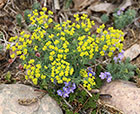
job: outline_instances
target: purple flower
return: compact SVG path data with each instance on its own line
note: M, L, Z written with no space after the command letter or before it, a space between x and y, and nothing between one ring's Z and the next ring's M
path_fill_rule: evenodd
M108 84L110 81L111 83L112 76L109 76L107 79Z
M107 82L111 82L112 77L110 73L111 72L104 72L106 73L100 72L102 73L98 76L102 79L105 79L106 77L107 81Z
M126 8L121 8L121 11L124 11L125 9Z
M92 69L90 66L88 69L91 73Z
M110 72L105 72L104 74L107 76L111 76Z
M68 92L68 88L64 87L63 86L63 91L66 92Z
M101 72L102 73L98 76L102 79L105 79L106 77L105 73Z
M117 12L118 17L119 15L120 17L121 12L119 9Z
M115 62L116 64L118 59L116 56L115 56L113 59Z
M60 96L64 95L62 94L64 93L60 90L57 90L57 94Z
M95 76L95 72L92 72L92 75Z
M74 89L76 89L76 84L74 82L72 85L73 90Z
M88 72L88 76L91 77L92 76L92 72Z
M74 91L76 88L76 84L74 83L72 84L69 82L70 83L64 82L65 84L65 86L64 86L62 91L60 90L57 91L58 95L63 96L65 99L65 97L69 97L70 92L71 93L74 93Z
M67 92L69 93L73 92L71 93L74 93L74 91L76 88L76 84L74 82L71 87L68 87Z
M124 56L122 52L118 54L118 58L121 60L122 60Z
M73 87L69 87L68 89L69 93L74 93L74 91Z
M66 87L70 85L72 83L70 82L66 83L68 82L64 82L64 83Z
M69 93L68 92L64 92L63 96L64 98L69 97Z

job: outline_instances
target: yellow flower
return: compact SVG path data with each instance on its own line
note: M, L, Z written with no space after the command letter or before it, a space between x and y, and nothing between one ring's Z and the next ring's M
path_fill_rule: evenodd
M25 55L27 54L28 50L26 49L24 49L23 52Z
M108 47L107 45L104 45L103 48L104 51L106 51Z
M15 52L18 54L16 55L19 55L23 53L20 51Z
M31 60L27 63L31 64L35 62L35 60L33 59L29 59Z
M14 51L16 50L16 47L14 46L11 47L13 52Z
M49 35L48 37L52 39L54 36L54 34Z
M37 51L38 46L36 46L35 45L34 50Z
M45 7L42 8L43 11L47 11L47 8Z
M43 11L40 11L40 14L41 16L45 14Z
M35 79L32 79L34 85L37 85L37 80L38 82L37 78L33 78Z
M7 44L6 49L10 49L10 44Z
M49 56L49 60L52 61L53 61L53 57L51 56Z
M59 42L59 40L55 40L54 43L56 46Z
M49 79L52 81L50 82L54 82L54 79L53 78Z
M46 23L45 22L44 26L47 30L48 27L48 24Z
M23 31L19 34L22 35L26 32Z
M102 30L99 28L97 28L97 33L101 33Z
M25 74L25 79L28 80L28 76L26 75Z
M39 78L40 76L40 74L38 73L34 75L37 77L35 78Z
M53 51L49 53L51 54L49 55L54 55L55 53L55 51Z
M113 52L109 52L108 55L110 58L113 54Z
M48 13L49 15L53 15L53 12L49 10Z
M70 75L72 75L74 71L74 69L72 67L70 70Z
M45 65L44 68L47 69L49 68Z
M53 21L52 17L51 19L50 17L48 20L48 23L52 23Z
M10 57L13 59L14 57L15 59L15 54L13 53Z
M42 67L40 66L42 65L38 64L35 66L39 69Z

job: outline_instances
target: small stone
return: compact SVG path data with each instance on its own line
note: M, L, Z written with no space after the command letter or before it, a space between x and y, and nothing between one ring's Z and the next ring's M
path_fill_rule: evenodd
M40 100L37 101L37 102L27 106L25 106L18 104L18 99L29 99L36 98L42 94L41 92L34 91L35 88L21 84L1 84L0 87L0 114L63 114L62 110L60 108L56 102L47 94Z
M132 60L137 57L140 53L140 45L139 44L135 44L132 46L124 52L125 59L126 58L128 58L129 56L130 60Z
M99 12L104 12L109 14L109 13L113 12L113 11L116 7L117 6L110 4L112 3L101 3L97 4L90 5L90 7L88 9L92 11Z
M109 94L113 97L110 99L103 99L104 102L115 107L121 111L125 113L123 114L140 114L140 88L137 88L135 83L130 82L126 81L118 80L116 81L112 81L112 82L105 85L101 88L101 94Z

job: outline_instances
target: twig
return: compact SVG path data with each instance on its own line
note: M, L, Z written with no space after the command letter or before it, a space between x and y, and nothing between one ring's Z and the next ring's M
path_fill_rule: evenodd
M62 98L67 105L73 110L73 108L62 96Z
M110 59L106 59L108 60L102 61L96 60L98 63L91 66L90 67L92 68L98 66L100 64L107 64L108 61L110 61ZM105 70L103 67L102 68ZM88 66L87 68L89 68Z
M92 94L84 87L80 84L79 83L80 87L81 87L87 92L90 97L92 97Z
M130 29L134 37L135 40L136 38L135 34L133 30L133 29Z

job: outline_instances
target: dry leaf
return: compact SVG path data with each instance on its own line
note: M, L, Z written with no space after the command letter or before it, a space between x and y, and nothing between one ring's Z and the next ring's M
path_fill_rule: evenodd
M82 10L88 6L95 4L96 4L100 1L98 0L85 0L84 2L80 4L79 8L81 8L79 10L81 11Z
M129 56L130 60L132 60L137 57L140 53L140 45L139 44L135 44L132 46L124 52L124 57L127 58L128 58Z
M87 0L75 0L73 1L74 3L74 9L78 10L79 9L81 4L85 1L89 1Z
M74 0L74 7L76 10L80 10L80 11L87 7L88 6L92 5L90 4L96 4L94 3L101 1L99 0Z
M100 4L95 4L97 5L93 4L87 9L93 10L91 11L99 12L108 13L108 14L112 12L113 12L116 7L117 6L110 4L112 3L98 3Z
M132 0L123 0L122 4L119 6L119 9L126 9L127 7L132 5Z

